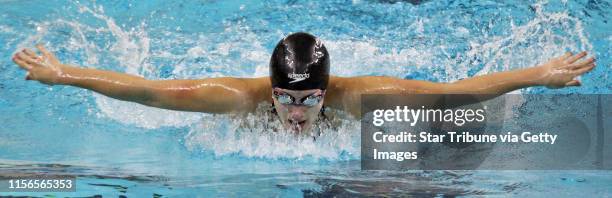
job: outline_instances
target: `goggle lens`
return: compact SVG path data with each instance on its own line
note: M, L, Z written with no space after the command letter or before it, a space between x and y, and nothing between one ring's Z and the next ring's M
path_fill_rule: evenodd
M292 96L286 93L276 92L278 91L273 91L274 98L275 97L278 101L278 102L284 105L292 105L290 104L299 105L304 105L310 107L314 106L318 104L319 104L323 97L323 95L314 96L314 95L307 96L306 98L303 98L301 102L296 102L296 99Z
M282 104L286 105L294 103L293 102L293 98L287 94L282 94L280 95L276 95L276 99Z
M312 96L312 95L307 97L302 101L302 105L303 104L307 106L313 106L317 105L320 101L321 97L319 96Z

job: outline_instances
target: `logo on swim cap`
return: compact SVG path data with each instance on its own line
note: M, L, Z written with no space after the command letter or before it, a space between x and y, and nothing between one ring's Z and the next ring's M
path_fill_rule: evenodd
M293 83L302 81L308 79L310 77L309 73L300 74L290 73L288 74L288 78L289 78L294 80L287 83Z

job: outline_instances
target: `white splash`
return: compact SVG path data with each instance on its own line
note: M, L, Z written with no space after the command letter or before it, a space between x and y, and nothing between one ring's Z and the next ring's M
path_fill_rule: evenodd
M563 54L565 49L568 48L574 52L585 50L591 51L593 47L585 36L581 21L571 16L566 12L558 13L549 13L543 12L541 4L537 4L533 6L536 10L536 17L524 25L519 26L511 25L511 34L506 37L499 37L493 36L483 42L470 42L471 50L467 53L469 57L474 57L479 56L484 58L485 66L477 75L480 75L494 71L499 71L533 66L546 61L551 58ZM573 37L564 36L551 32L555 29L559 29L565 32L565 34L577 37L580 41L575 41ZM469 65L460 64L461 68ZM523 45L528 42L530 45ZM555 24L561 24L560 26Z
M269 113L257 116L250 115L244 120L240 121L232 119L228 116L216 116L208 118L202 120L202 122L191 128L189 133L186 137L185 143L190 150L195 151L211 151L216 156L239 154L243 156L268 159L302 159L309 158L317 160L337 160L358 159L360 151L359 121L351 120L342 121L342 123L338 130L327 129L323 131L321 136L317 137L315 141L312 137L298 136L285 131L273 131L265 126L270 123L263 124L262 120L276 119L275 115ZM274 122L273 126L281 128L279 122Z

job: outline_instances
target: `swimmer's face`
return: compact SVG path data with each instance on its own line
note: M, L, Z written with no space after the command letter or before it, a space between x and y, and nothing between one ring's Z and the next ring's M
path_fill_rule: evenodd
M323 98L325 91L319 89L303 90L290 90L278 88L274 88L272 98L273 98L274 106L280 118L282 123L285 128L297 133L308 132L312 127L312 126L317 119L323 104ZM294 103L287 104L288 99Z

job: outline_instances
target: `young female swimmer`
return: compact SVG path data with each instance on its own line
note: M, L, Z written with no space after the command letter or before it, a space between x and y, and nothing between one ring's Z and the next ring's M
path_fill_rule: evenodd
M190 80L148 80L141 77L109 71L82 68L64 64L42 46L37 46L42 55L28 49L24 49L14 55L12 59L18 66L27 71L26 80L35 80L48 85L68 85L92 90L116 99L135 102L145 105L166 109L212 113L253 112L260 103L272 103L283 126L290 130L297 132L309 131L317 119L323 106L350 113L356 117L360 117L360 94L417 94L422 93L445 94L455 93L500 95L514 90L532 86L545 86L551 88L561 88L569 86L580 86L580 82L575 78L595 68L595 57L586 58L586 51L576 54L566 53L543 64L528 68L496 73L469 78L450 83L439 83L379 76L339 77L329 75L330 64L329 55L323 43L317 38L309 34L300 32L288 35L275 46L270 62L270 76L257 78L239 78L227 77Z

